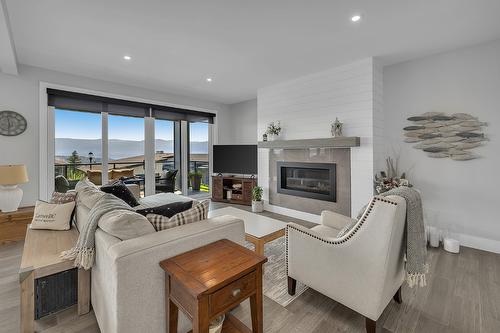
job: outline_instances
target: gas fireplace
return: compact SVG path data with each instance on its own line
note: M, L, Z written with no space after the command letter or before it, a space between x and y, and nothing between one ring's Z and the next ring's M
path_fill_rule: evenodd
M321 200L327 201L336 202L336 163L308 163L286 162L277 162L277 192L284 194Z

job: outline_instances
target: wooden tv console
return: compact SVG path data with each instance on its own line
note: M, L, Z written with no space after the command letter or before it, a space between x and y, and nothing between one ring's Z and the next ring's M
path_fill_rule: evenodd
M212 176L212 200L214 201L223 202L246 205L251 205L252 199L252 190L257 184L257 179L255 178L228 176ZM228 192L230 192L230 199L228 199ZM241 188L237 186L241 184ZM237 185L235 189L235 185Z

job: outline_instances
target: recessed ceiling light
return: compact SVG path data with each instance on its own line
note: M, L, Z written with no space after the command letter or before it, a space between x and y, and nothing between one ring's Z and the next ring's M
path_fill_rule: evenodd
M361 20L361 16L359 15L355 15L351 17L351 21L353 22L357 22Z
M206 78L206 81L210 83L211 82L213 81L212 78L208 77L210 78Z
M131 56L127 55L126 55L122 57L124 58L122 59L127 60L131 60Z

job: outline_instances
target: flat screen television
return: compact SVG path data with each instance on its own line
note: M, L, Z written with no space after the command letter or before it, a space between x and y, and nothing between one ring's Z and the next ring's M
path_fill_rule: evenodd
M257 145L213 145L213 173L232 174L255 175L257 174Z

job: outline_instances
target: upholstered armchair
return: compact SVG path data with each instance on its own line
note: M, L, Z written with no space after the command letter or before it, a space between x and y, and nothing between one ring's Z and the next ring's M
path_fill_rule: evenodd
M406 203L404 199L398 196L379 197L375 195L358 222L350 218L333 212L324 211L321 216L321 224L310 229L290 222L286 227L287 243L287 259L288 293L294 295L297 280L363 315L366 319L366 330L370 333L375 332L376 322L392 298L401 304L401 288L404 278L404 246L403 242L405 225ZM356 224L341 237L337 237L339 231L352 222Z

